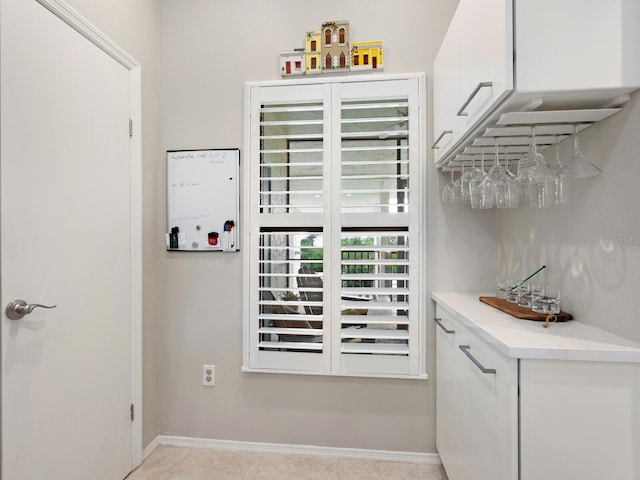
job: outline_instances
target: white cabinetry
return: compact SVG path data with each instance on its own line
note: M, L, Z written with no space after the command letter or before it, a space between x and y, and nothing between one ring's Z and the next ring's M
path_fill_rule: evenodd
M567 478L594 479L610 478L633 480L640 478L640 432L638 416L640 385L640 369L637 364L621 363L556 361L542 360L522 360L520 370L521 436L522 448L522 480ZM559 472L564 472L564 477L560 477Z
M640 476L640 465L637 461L640 444L640 345L577 322L553 325L545 330L539 323L517 320L478 301L477 296L454 294L433 294L437 304L436 348L436 445L450 480L564 480L568 479L595 480L612 477L618 480L637 480Z
M511 1L502 0L461 0L434 63L434 130L437 144L436 155L440 152L445 152L497 102L501 101L513 88L512 52L513 48Z
M445 312L439 311L437 338L437 436L437 447L450 479L499 480L510 480L517 474L517 381L517 362L501 355L490 349L485 343Z
M461 0L434 63L434 148L436 164L440 166L455 166L456 156L461 154L499 120L502 114L513 111L590 109L622 105L627 97L619 97L640 87L640 57L637 53L640 37L637 26L640 21L640 2L635 0L482 0Z

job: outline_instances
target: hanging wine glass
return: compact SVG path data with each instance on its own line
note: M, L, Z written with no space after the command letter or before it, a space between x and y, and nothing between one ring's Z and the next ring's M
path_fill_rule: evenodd
M485 158L483 149L481 152L481 169L483 173L483 176L473 176L470 180L470 186L471 204L472 208L487 209L492 208L494 204L495 194L495 186L490 179L485 182L486 174L484 174L485 170L484 160Z
M556 184L558 177L548 165L543 155L538 151L535 133L535 125L533 125L530 146L530 152L525 155L519 162L518 182L520 187L527 190L526 195L529 201L530 206L537 208L549 207L555 203Z
M449 182L444 187L442 192L441 199L443 203L451 203L452 196L451 192L454 182L454 172L455 171L451 170L451 178Z
M470 196L468 188L468 169L464 164L461 169L458 186L459 186L459 202L463 204L470 204Z
M454 178L454 170L451 170L451 178L449 182L445 186L442 193L442 203L457 203L459 197L459 193L456 189Z
M520 193L518 185L504 167L501 166L499 160L499 150L498 141L496 138L495 147L495 164L486 175L491 179L495 190L495 204L497 208L517 208L520 197ZM506 151L505 153L505 162L507 162Z
M465 204L471 204L471 199L470 182L473 177L479 176L481 179L484 174L482 170L475 165L475 157L470 166L463 166L461 177L460 192L461 190L461 202Z
M559 156L559 136L555 135L555 160L552 168L558 177L555 184L555 200L556 204L566 204L570 201L573 180L567 175L561 172L564 165Z
M573 178L585 178L598 175L602 173L602 170L594 164L581 153L579 147L579 122L574 125L574 150L573 154L564 164L560 171L561 175L566 175Z

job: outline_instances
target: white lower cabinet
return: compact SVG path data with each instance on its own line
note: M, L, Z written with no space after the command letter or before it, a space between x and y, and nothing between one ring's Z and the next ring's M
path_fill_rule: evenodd
M640 347L578 322L570 322L543 329L540 324L518 320L484 306L475 305L472 297L452 294L434 294L436 298L454 298L456 302L436 305L436 446L450 480L640 480ZM478 313L478 318L463 315L460 311Z
M437 448L450 480L505 480L517 478L517 362L495 352L476 336L446 313L442 312L438 314L437 341L436 434Z
M638 364L614 362L587 362L540 360L520 360L520 400L521 480L592 479L640 480L640 368Z

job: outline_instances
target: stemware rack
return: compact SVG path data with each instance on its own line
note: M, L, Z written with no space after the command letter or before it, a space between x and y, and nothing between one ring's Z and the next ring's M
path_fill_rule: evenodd
M530 151L535 126L535 135L533 140L541 151L564 140L573 134L574 126L579 125L579 132L621 111L621 106L631 98L628 94L623 94L600 108L561 109L553 110L534 110L542 105L542 100L530 102L522 111L498 112L491 115L472 130L445 156L436 162L436 166L444 171L458 171L479 161L483 156L487 167L495 161L495 147L497 142L501 162L516 162L526 153Z

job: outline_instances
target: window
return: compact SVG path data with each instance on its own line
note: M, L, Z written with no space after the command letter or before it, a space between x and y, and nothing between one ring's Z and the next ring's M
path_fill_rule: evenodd
M342 46L343 45L346 43L346 29L343 27L342 26L339 30L339 42Z
M317 59L314 55L314 57L311 57L311 70L316 70L317 68Z
M315 52L317 49L317 44L316 40L311 40L310 45L310 50Z
M421 229L424 225L423 144L419 107L424 91L422 75L373 81L351 80L320 81L316 83L250 84L247 89L250 126L247 141L249 156L245 169L245 206L247 258L245 273L245 369L253 371L376 376L420 377L425 375L425 271Z
M328 28L324 30L324 35L325 39L324 44L325 42L325 46L331 46L332 40L332 30L329 28Z
M344 69L346 66L346 57L344 53L345 52L341 52L339 59L339 65L341 69Z

